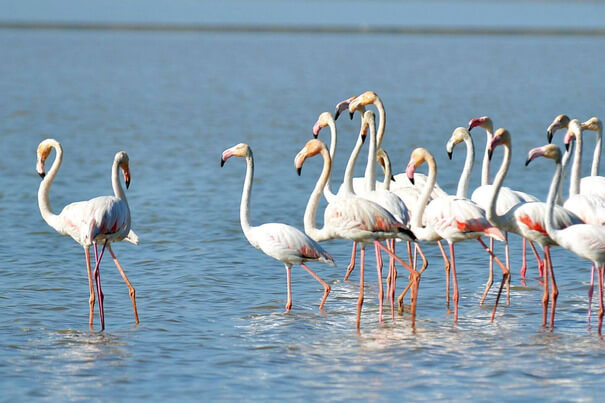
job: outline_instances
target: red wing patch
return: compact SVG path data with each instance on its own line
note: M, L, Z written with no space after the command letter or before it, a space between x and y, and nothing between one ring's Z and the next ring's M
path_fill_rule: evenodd
M539 222L534 222L528 215L524 215L519 218L520 222L527 226L530 229L539 232L547 237L548 235L546 231Z
M470 219L469 221L463 222L456 220L457 229L463 232L484 232L485 228L485 224L484 226L480 219Z
M315 259L320 257L319 255L314 249L310 248L309 249L306 245L302 245L304 246L300 249L301 256Z

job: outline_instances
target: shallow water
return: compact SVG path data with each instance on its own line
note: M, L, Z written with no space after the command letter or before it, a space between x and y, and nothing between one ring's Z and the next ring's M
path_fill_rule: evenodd
M165 399L169 398L278 399L476 399L588 400L601 395L605 345L586 321L589 264L562 250L552 250L560 293L555 330L551 332L541 329L541 286L531 257L527 287L519 283L520 239L512 236L513 286L510 306L499 309L495 323L489 323L493 292L484 307L478 304L486 277L486 259L476 243L456 245L460 293L460 321L454 326L444 303L444 274L436 246L425 247L431 263L421 282L416 333L411 332L408 313L379 325L377 318L377 286L373 257L369 254L361 336L355 332L357 271L350 282L342 282L350 251L349 241L330 241L324 246L336 258L338 268L310 264L333 288L323 313L317 311L323 288L302 270L293 269L294 306L290 314L283 314L286 295L284 266L251 247L240 232L238 211L245 164L235 158L219 169L220 152L239 142L250 143L257 161L252 201L252 223L283 222L301 227L306 200L321 169L318 159L307 161L301 177L296 176L292 159L310 137L312 126L320 112L332 111L336 102L371 88L381 95L389 113L385 143L398 173L403 170L413 147L424 146L436 153L441 186L453 193L465 152L457 147L453 161L446 160L445 144L454 127L466 125L470 118L487 114L514 135L513 165L506 184L544 198L554 169L550 161L538 161L527 169L523 165L528 148L545 144L545 128L559 112L583 119L603 113L602 67L605 44L600 37L438 36L240 34L19 31L2 30L0 40L4 63L0 63L0 225L5 235L0 254L0 388L4 399L38 398ZM39 179L35 172L35 148L45 137L56 137L64 146L64 162L50 193L55 212L70 202L111 193L110 168L114 152L125 150L130 154L132 183L127 193L140 245L120 244L113 247L136 289L141 325L135 326L127 290L110 260L103 260L102 271L105 296L106 332L88 331L88 291L82 249L71 239L57 235L40 217L36 197ZM341 120L336 173L340 176L359 121ZM478 162L485 142L481 131L476 138ZM588 135L585 154L591 155L594 140ZM476 168L471 187L478 185L479 173ZM503 153L496 152L493 160L498 164Z

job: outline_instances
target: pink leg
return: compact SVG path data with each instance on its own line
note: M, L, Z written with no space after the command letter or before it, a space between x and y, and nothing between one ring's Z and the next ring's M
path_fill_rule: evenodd
M136 303L135 290L134 288L128 279L125 273L113 251L110 244L108 244L107 247L113 259L115 264L129 289L129 295L131 299L132 304L135 317L136 324L139 324L139 320L138 315Z
M356 256L357 242L353 242L351 260L344 278L344 281L348 281L348 278L355 267L355 260Z
M527 242L526 238L523 238L522 243L522 267L521 265L520 273L521 279L525 279L526 277L527 264L526 253L526 248Z
M89 326L92 331L93 329L93 323L94 311L95 297L94 293L95 293L93 284L92 279L92 273L90 261L90 252L89 247L84 248L85 252L88 278L89 284L89 293L90 291L89 300Z
M588 323L590 326L591 310L591 306L594 289L594 280L595 266L594 263L591 267L590 285L588 291Z
M508 278L510 276L510 272L507 268L495 255L483 241L481 238L477 238L477 240L488 253L493 256L495 262L500 266L503 273L502 277L502 281L499 288L496 299L491 318L492 323L493 322L498 305L502 290L504 285L507 284Z
M104 311L103 307L104 295L102 291L101 285L100 272L100 263L104 253L107 244L107 240L104 244L100 255L98 254L97 245L95 242L93 246L95 254L95 258L96 262L94 272L94 276L97 287L97 294L99 302L99 307L101 326L101 330L104 330L105 327L104 322Z
M483 304L486 297L493 284L493 267L494 259L493 261L494 245L494 239L490 237L490 244L489 248L492 254L489 255L489 276L482 296L480 300L480 304L482 305Z
M362 245L360 253L360 276L359 291L359 295L357 303L357 311L356 328L359 332L360 326L360 322L361 312L363 304L364 298L364 273L365 251L365 245Z
M545 264L543 260L541 260L539 255L532 241L528 241L534 255L536 259L538 264L539 276L543 276L543 271L545 267Z
M458 306L459 296L457 280L455 259L454 244L449 242L450 255L450 259L452 272L452 277L454 292L453 291L454 313L454 323L457 322L458 316Z
M507 300L507 304L505 305L509 306L510 304L510 290L511 286L510 281L511 283L510 268L510 256L509 249L508 236L508 232L504 232L505 240L505 259L507 271L509 274L506 280Z
M379 287L378 299L379 303L379 323L383 323L383 317L382 319L383 311L383 299L384 295L382 279L382 266L377 262L377 271ZM376 252L376 256L380 256L380 251L376 245L375 247Z
M556 306L558 295L558 289L555 278L554 271L552 264L552 261L550 253L550 246L545 246L544 248L546 260L545 259L546 269L549 271L552 282L551 293L552 302L551 307L551 315L550 326L552 330L554 327L554 320L555 316Z
M320 304L319 307L320 310L323 310L324 305L327 298L331 290L331 287L322 279L316 274L307 266L303 263L301 263L301 266L319 282L321 283L324 288L324 295Z
M287 279L287 303L285 307L285 313L288 313L291 309L292 305L291 286L291 265L286 264L285 267L286 267Z
M376 259L377 265L379 265L382 270L383 264L381 252L379 247L375 246Z
M599 304L600 302L599 318L598 333L600 337L602 335L601 334L603 318L605 311L604 305L603 302L603 286L604 288L603 282L604 278L605 266L601 266L598 270L599 294Z
M390 269L391 273L391 284L389 298L392 317L392 321L395 319L394 308L394 302L396 286L397 273L395 265L395 261L390 257L390 264L393 263ZM396 244L395 240L391 240L391 247L393 254L396 254Z
M450 282L449 284L450 276L450 263L447 257L447 255L440 240L437 242L444 261L444 269L446 276L446 305L449 310L450 292Z
M543 272L544 292L542 300L543 310L543 321L542 326L546 328L549 296L548 289L548 274L549 274L548 270L544 270ZM544 260L546 261L548 257L546 253L546 249L544 249Z

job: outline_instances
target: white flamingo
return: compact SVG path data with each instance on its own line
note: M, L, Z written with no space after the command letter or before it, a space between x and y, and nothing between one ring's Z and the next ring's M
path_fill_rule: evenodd
M86 201L72 203L64 207L60 214L53 213L49 199L50 188L62 162L63 151L59 142L54 139L46 139L41 142L37 149L37 172L43 179L38 190L38 202L40 211L44 221L62 235L69 235L84 248L86 259L90 295L89 300L89 325L92 329L95 298L91 272L89 247L93 246L95 254L95 265L94 274L99 302L99 311L102 331L105 327L103 303L104 296L102 291L99 266L106 247L110 252L114 261L128 288L133 307L136 323L139 323L134 288L131 284L111 247L112 242L124 240L128 237L130 232L131 218L127 200L119 179L119 168L123 173L126 187L129 187L130 180L129 159L127 154L122 151L115 155L112 168L112 185L115 196L102 196ZM46 176L45 163L52 149L57 153L51 168ZM133 232L129 237L130 241L139 240ZM96 245L100 243L103 247L99 255Z
M479 204L486 209L492 194L491 188L485 185L490 185L490 160L488 156L488 146L493 136L493 121L487 116L471 119L468 125L468 131L471 132L474 127L482 127L486 132L486 144L482 163L481 180L481 187L476 189L471 196L471 199ZM526 202L539 201L538 198L525 192L514 190L508 187L503 187L497 208L499 214L506 211L511 207L515 199ZM523 237L522 246L522 263L520 271L521 278L525 280L527 268L526 249L527 240ZM529 241L530 246L538 264L539 276L543 275L544 264L537 251L533 242ZM490 240L490 247L493 247L493 240ZM492 264L490 261L490 274L492 271ZM509 193L513 192L514 196Z
M407 264L378 242L387 239L397 238L405 240L415 240L414 234L398 221L386 210L375 203L357 196L353 192L351 163L347 167L343 191L329 203L324 212L324 224L321 229L316 226L316 215L320 197L331 171L332 165L328 150L325 144L318 139L309 140L295 158L295 166L300 174L303 165L306 159L319 154L323 157L324 162L322 171L310 197L305 211L304 220L305 231L310 237L319 242L331 239L339 238L353 240L361 245L360 260L360 276L359 295L357 303L357 313L356 328L360 329L360 319L364 296L364 281L365 245L373 243L378 248L385 250L388 254L410 271L411 276L415 286L412 287L413 306L412 311L412 326L415 327L415 312L419 275Z
M250 221L250 198L254 173L254 160L251 148L246 143L241 143L223 151L221 159L221 167L232 156L245 158L247 167L240 207L240 220L243 233L250 244L269 256L284 263L287 276L287 297L286 312L289 312L292 306L291 283L291 269L294 264L299 264L324 287L324 294L318 309L322 310L331 289L329 285L308 267L304 262L311 261L317 261L335 266L334 260L319 244L297 228L281 223L268 223L258 226L251 226Z
M425 162L429 165L429 183L423 194L423 198L419 200L412 223L412 228L422 227L422 222L426 223L427 231L434 231L448 242L450 251L450 259L454 291L453 295L454 307L454 323L458 317L458 304L459 298L454 249L454 244L460 241L476 239L488 253L493 254L480 237L485 235L500 240L505 240L499 229L490 224L485 217L485 211L470 199L453 196L442 197L432 200L427 207L428 195L436 177L437 167L435 160L432 154L424 148L417 148L412 153L406 169L406 173L410 181L414 182L414 174L418 166ZM495 315L502 287L506 282L509 273L500 260L494 257L496 261L502 269L503 277L492 315L492 322Z
M546 265L543 275L546 288L548 274L554 279L554 273L550 251L550 246L556 246L557 242L548 235L545 229L545 218L547 207L544 202L522 202L514 206L504 213L500 213L495 209L501 190L504 179L510 166L512 146L510 133L504 129L498 129L488 146L491 155L496 147L501 145L505 148L503 161L494 181L494 189L487 212L487 217L489 221L504 231L514 233L539 244L544 249L544 260ZM577 216L557 205L555 219L558 226L565 227L583 222ZM553 292L551 312L551 327L554 327L554 321L558 291L553 279ZM543 326L546 326L548 295L548 291L545 287L545 293L542 301L543 305Z
M556 167L554 176L550 186L547 201L547 208L545 224L547 233L561 246L577 255L590 261L594 266L598 268L599 286L599 297L600 303L598 332L601 336L602 323L605 310L603 303L603 281L605 269L605 227L600 225L584 224L573 225L563 229L558 228L554 222L555 199L562 175L561 152L557 145L550 144L544 146L532 149L528 155L527 163L540 156L555 160ZM555 288L555 281L553 276L553 288Z

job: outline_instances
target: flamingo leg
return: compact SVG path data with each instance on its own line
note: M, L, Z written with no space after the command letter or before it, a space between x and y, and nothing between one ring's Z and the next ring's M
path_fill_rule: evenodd
M353 244L351 258L349 266L347 267L347 271L344 278L344 281L348 281L348 278L355 267L355 262L357 246L357 242L353 242Z
M97 294L99 302L99 309L101 325L101 330L104 330L105 327L104 322L104 311L103 307L104 295L102 291L101 285L100 272L100 263L104 253L107 244L106 240L100 254L98 254L97 245L96 243L93 243L93 246L95 254L95 260L96 262L94 272L93 274L94 276L97 288Z
M599 293L599 301L600 305L599 316L599 320L598 333L600 337L601 335L602 323L605 310L603 303L603 281L605 274L605 265L600 267L599 267L598 271Z
M287 278L287 303L285 307L285 312L283 313L288 313L291 309L292 305L291 284L291 265L286 264L285 266L286 270Z
M417 272L417 276L413 274L417 271L410 272L410 281L406 287L397 299L398 301L398 314L401 315L403 314L404 305L403 304L403 300L408 291L411 287L415 285L419 287L420 278L421 274L425 271L428 266L428 261L422 250L418 244L415 244L414 250L414 254L419 253L423 260L423 265L421 269ZM411 306L413 302L414 296L411 296ZM414 278L417 278L416 283L414 282ZM410 309L414 309L413 305ZM416 266L416 263L413 265Z
M358 332L360 328L360 322L361 312L363 304L364 298L364 275L365 253L365 245L362 244L360 252L360 273L359 294L357 304L357 309L356 328Z
M440 239L437 243L439 247L441 253L444 260L444 269L446 276L446 305L449 309L450 295L450 263L447 257L447 256Z
M543 319L542 326L546 328L547 319L548 303L549 299L548 286L548 270L544 270L543 272L544 292L542 300L543 310ZM544 259L546 260L547 258L546 249L545 252Z
M379 323L383 323L383 303L384 293L382 279L382 265L377 261L376 263L378 279L379 287L378 299L379 305ZM375 248L377 258L380 254L380 250L376 245ZM387 239L387 243L388 245L388 241ZM392 260L391 257L390 260ZM389 267L390 269L390 264Z
M545 261L546 267L549 271L552 282L551 293L551 298L552 298L550 326L552 330L554 327L554 322L556 307L557 300L559 292L558 289L555 278L551 255L549 245L544 247L545 252L545 256L546 260Z
M491 321L493 322L501 294L504 284L506 284L510 275L510 272L507 267L503 265L501 261L496 257L481 238L477 238L477 240L489 254L493 256L494 260L501 268L503 273L502 280L496 299L492 314Z
M457 322L458 316L458 305L459 297L457 280L455 258L454 247L454 243L449 243L451 267L452 271L452 278L454 291L453 292L454 314L454 323Z
M510 272L510 256L509 247L508 236L508 232L504 232L505 240L505 259L507 271L510 274L507 278L506 284L507 296L507 301L506 305L509 306L510 304L511 279Z
M483 304L486 297L493 284L493 267L494 259L493 261L494 243L494 239L490 237L490 245L489 247L492 254L489 255L489 273L488 280L485 287L483 294L480 301L480 305L482 305Z
M527 264L526 254L527 250L527 242L526 238L523 238L522 243L522 267L521 265L520 273L521 279L525 279L526 278Z
M392 321L395 318L394 313L394 298L397 274L394 261L390 255L389 258L389 269L387 279L387 297L389 301L391 311ZM395 247L396 243L395 240L387 240L387 245L395 255Z
M532 241L529 241L528 239L529 244L536 259L538 264L539 275L541 276L543 275L543 271L545 267L545 263L544 261L540 259L539 253L537 251L535 246Z
M95 303L95 295L93 283L92 278L92 271L90 261L90 251L89 247L84 248L85 252L88 278L90 295L89 298L89 326L92 331L93 327L94 307Z
M321 278L315 273L307 266L303 263L301 263L301 266L319 282L321 283L324 288L324 295L320 304L319 307L320 310L323 310L324 305L327 298L331 290L331 287Z
M113 251L110 244L108 244L107 247L112 257L115 264L119 271L129 290L129 294L133 307L135 319L136 324L139 324L139 320L136 303L135 290L130 282L127 277L116 256Z
M594 279L595 267L594 263L591 267L590 285L588 291L588 324L590 325L592 299L594 290Z

